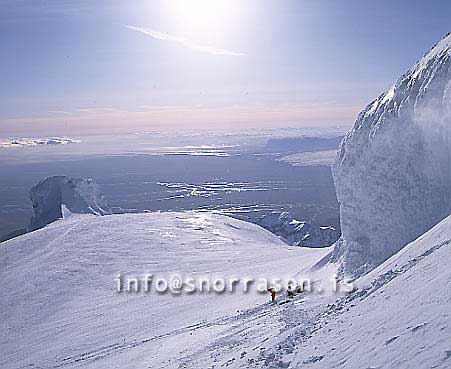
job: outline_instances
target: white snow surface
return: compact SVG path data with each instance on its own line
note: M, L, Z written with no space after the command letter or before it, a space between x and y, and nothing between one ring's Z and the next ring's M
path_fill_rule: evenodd
M342 238L337 244L335 258L343 261L342 272L356 276L362 275L381 263L450 214L451 204L451 33L434 47L414 66L408 71L386 92L369 105L358 117L353 128L343 140L333 168L334 179L340 208Z
M451 217L448 217L428 232L407 246L370 273L356 281L357 291L337 301L320 315L315 325L315 331L298 347L291 363L291 367L321 368L449 368L451 364L451 272L449 266L451 262Z
M66 219L59 220L41 229L3 243L0 249L0 279L2 283L1 305L0 368L36 367L41 368L69 367L98 368L148 368L177 367L186 356L210 345L217 334L226 332L230 325L248 315L247 309L261 315L274 308L268 304L269 293L259 294L255 291L218 294L199 293L176 296L170 294L117 292L115 278L119 272L137 275L152 273L155 277L173 273L230 277L288 276L305 271L331 250L289 247L269 232L255 225L219 215L203 213L147 213L114 215L103 217L75 214Z
M194 355L190 355L187 367L194 368L228 367L233 368L340 368L353 369L372 368L401 369L449 368L451 359L451 271L449 267L451 260L451 216L439 224L367 275L355 281L356 290L344 296L324 295L309 295L293 299L288 303L281 305L285 298L281 298L278 304L265 314L252 313L221 334L206 348L200 348ZM319 273L324 278L332 264L326 264L326 269Z
M207 274L222 276L291 276L310 275L314 280L331 278L336 272L333 265L317 261L326 259L331 249L310 249L287 246L276 237L258 226L215 214L187 212L112 215L107 217L75 214L39 230L5 242L0 249L1 307L0 368L34 367L39 368L289 368L449 368L451 357L451 331L450 327L451 301L451 217L445 220L370 273L356 281L357 290L348 294L303 294L290 299L280 293L275 304L268 302L269 296L255 293L170 295L151 293L116 293L114 279L118 272L163 274L172 272Z

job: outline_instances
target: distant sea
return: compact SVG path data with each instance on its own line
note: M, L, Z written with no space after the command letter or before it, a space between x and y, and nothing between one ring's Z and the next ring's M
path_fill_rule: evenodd
M302 141L299 148L291 147L284 153L283 142L277 141L277 151L267 146L268 138L263 135L258 136L238 135L226 137L214 135L208 140L194 136L178 138L177 142L163 141L165 145L156 146L139 140L135 147L126 145L124 139L116 148L104 138L96 143L93 139L80 138L81 143L43 147L25 147L0 149L0 154L5 153L10 156L10 161L2 154L0 161L0 171L6 175L0 176L0 239L15 230L25 228L32 213L31 202L28 197L28 189L43 178L54 175L64 175L83 178L93 178L99 185L107 201L115 212L170 211L198 210L203 211L216 211L243 219L253 218L272 211L288 211L296 219L308 221L317 225L330 225L339 228L338 205L333 184L330 167L326 165L293 166L288 162L278 160L283 156L302 151Z

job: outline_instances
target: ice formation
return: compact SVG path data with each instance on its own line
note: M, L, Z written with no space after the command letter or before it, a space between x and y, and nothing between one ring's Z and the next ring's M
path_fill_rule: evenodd
M81 214L109 215L113 213L104 200L97 186L92 179L76 179L65 176L54 176L45 179L30 189L30 199L32 200L34 213L30 221L28 230L31 231L41 228L53 222L58 219L65 217L70 213Z
M364 273L378 265L450 214L451 202L451 166L450 143L451 105L451 34L448 35L436 45L413 67L397 80L394 86L366 107L359 115L351 131L346 135L339 149L333 169L334 178L340 210L342 236L335 247L334 258L342 260L342 272L356 276Z

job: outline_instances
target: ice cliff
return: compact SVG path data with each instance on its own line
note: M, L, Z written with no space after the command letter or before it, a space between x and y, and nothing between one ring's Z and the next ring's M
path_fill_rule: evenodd
M450 143L451 119L451 34L449 34L437 44L415 65L397 80L394 86L371 103L360 113L352 129L343 139L333 167L333 173L340 209L342 236L336 245L333 258L341 261L342 272L356 276L363 274L381 263L450 214L451 202L451 166Z
M112 214L111 210L104 200L97 185L90 179L77 179L64 176L54 176L45 179L30 189L30 198L33 204L34 213L30 221L28 230L31 231L41 228L54 221L63 217L64 213L107 215Z

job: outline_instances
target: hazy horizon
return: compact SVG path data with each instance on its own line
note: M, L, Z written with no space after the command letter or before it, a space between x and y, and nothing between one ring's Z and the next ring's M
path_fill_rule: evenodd
M383 1L375 3L315 1L251 1L199 0L137 1L132 3L119 1L43 1L37 2L3 0L0 18L0 38L4 52L0 65L3 75L0 90L0 136L69 135L116 132L254 128L351 126L358 112L387 88L428 49L449 31L450 4L439 1Z

